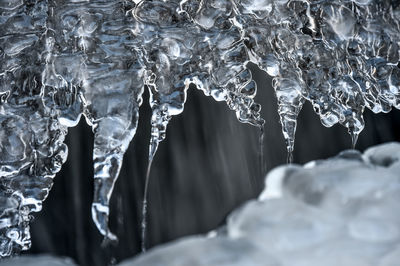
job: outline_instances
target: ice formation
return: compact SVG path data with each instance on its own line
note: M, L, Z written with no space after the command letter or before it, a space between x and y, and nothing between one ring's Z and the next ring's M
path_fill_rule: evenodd
M125 261L118 265L125 266L169 265L180 266L190 265L203 266L215 265L222 266L322 266L394 266L399 264L400 256L400 214L396 211L400 197L400 144L395 142L371 148L362 154L354 150L348 150L331 159L311 162L303 166L297 165L280 166L271 171L266 178L266 188L257 200L251 200L228 216L226 225L206 236L191 236L154 248L139 256Z
M274 78L273 84L279 104L278 109L289 156L293 150L297 116L305 101L310 101L323 124L328 127L338 123L348 128L354 143L364 126L362 114L366 107L377 113L400 107L399 96L400 75L399 62L400 20L400 6L397 1L361 0L314 1L310 0L167 0L163 1L139 0L0 0L0 111L1 129L0 160L1 166L0 257L30 246L29 228L30 212L38 212L52 185L52 179L66 159L67 149L63 141L69 127L75 126L83 114L95 135L93 158L95 187L92 211L93 220L101 233L109 240L117 239L108 229L109 200L121 167L123 156L136 131L144 85L149 89L152 112L149 157L149 169L159 143L165 138L166 128L171 116L180 114L183 110L188 88L191 83L217 101L225 101L230 109L236 112L238 120L263 128L264 122L260 115L260 105L253 101L257 88L245 64L252 61Z

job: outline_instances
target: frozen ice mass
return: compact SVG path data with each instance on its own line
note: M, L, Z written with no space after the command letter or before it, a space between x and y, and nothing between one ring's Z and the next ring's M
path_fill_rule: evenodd
M39 212L53 184L53 179L67 158L68 148L63 142L69 127L76 126L82 116L91 127L94 135L93 160L94 177L93 220L101 234L110 242L118 239L108 228L109 201L121 167L124 154L136 132L144 88L149 90L152 111L149 150L149 170L159 144L166 136L166 129L171 118L183 112L188 89L195 87L217 101L224 101L240 121L263 129L264 121L260 114L261 106L253 100L258 90L247 65L250 61L272 76L283 133L287 147L289 162L294 148L297 117L306 101L311 103L324 126L330 127L338 123L347 128L354 146L364 126L363 113L366 107L375 113L388 112L394 107L400 110L400 66L399 62L400 26L400 2L393 0L240 0L131 0L0 0L0 230L0 257L6 257L31 247L29 225L33 212ZM310 216L298 218L305 231L288 233L289 240L270 231L267 238L278 241L277 250L304 248L302 238L307 230L321 230L319 237L327 237L342 225L330 216L334 214L350 219L338 203L326 199L337 194L350 204L352 200L374 183L374 177L358 183L361 173L355 173L353 178L336 180L328 178L319 180L306 179L307 168L290 167L305 175L303 189L290 192L290 183L300 179L288 178L287 190L274 192L285 194ZM357 241L366 241L361 258L382 255L398 233L395 220L375 221L381 208L362 211L361 207L354 203L361 216L355 218L341 244L349 245L348 252ZM273 219L289 211L288 201L275 200L273 204L253 203L242 209L252 215L252 206L259 204L274 211L275 215L263 217L270 226L290 227L290 221L277 225ZM363 155L344 153L353 159L343 165L362 164L379 171L391 171L365 159L369 152ZM243 237L243 230L251 230L251 225L236 221L227 236L231 238ZM382 209L395 206L391 200L385 201L389 192L377 190L377 197L382 198ZM143 238L145 238L147 201L145 195L143 213ZM220 249L226 248L224 240L219 237L213 245ZM331 212L318 214L316 207L324 204ZM390 174L379 182L398 182ZM316 260L328 251L315 249ZM322 164L313 166L324 176ZM337 182L345 187L328 186L329 182ZM343 265L350 259L343 254ZM226 245L245 245L236 241ZM379 251L374 249L376 242L380 245ZM308 239L317 242L325 239ZM376 228L381 221L384 226ZM295 253L293 258L304 253ZM360 188L354 184L368 186Z

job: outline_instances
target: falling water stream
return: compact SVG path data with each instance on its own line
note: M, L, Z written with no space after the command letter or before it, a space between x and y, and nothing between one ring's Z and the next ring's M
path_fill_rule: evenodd
M146 238L147 222L148 194L149 185L151 168L154 156L157 149L158 143L152 143L155 145L151 145L151 148L149 152L148 166L147 167L145 182L143 198L142 207L142 212L141 231L141 251L144 252L146 251Z
M265 165L264 152L264 137L265 133L264 131L265 129L263 125L262 127L260 127L259 143L259 159L260 175L261 177L264 176L266 167Z

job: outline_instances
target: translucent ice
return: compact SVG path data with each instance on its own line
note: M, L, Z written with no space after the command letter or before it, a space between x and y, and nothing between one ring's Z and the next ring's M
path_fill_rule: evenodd
M398 42L400 37L399 18L399 6L390 1L236 1L246 45L255 62L270 75L275 76L275 89L277 93L282 126L289 153L293 150L296 117L302 106L302 101L307 100L311 102L324 125L329 127L339 122L348 128L354 143L364 126L362 114L366 106L375 112L388 112L392 106L398 108L398 89L390 89L392 74L394 81L398 79L398 70L399 53ZM253 8L261 2L267 2L264 9Z
M142 46L146 68L146 83L150 93L150 105L153 111L151 122L152 127L149 151L149 168L155 155L159 142L165 138L166 128L171 116L179 114L183 111L187 90L190 84L194 84L206 94L212 96L219 101L226 101L230 109L235 111L239 120L261 127L264 122L260 117L260 107L252 99L256 92L256 84L251 79L251 72L244 67L249 60L245 47L241 41L242 37L240 31L228 21L234 18L233 6L231 2L227 1L205 2L199 6L197 2L189 1L171 1L167 2L159 1L141 1L133 11L137 25L134 32L136 39L142 39ZM146 228L146 194L150 168L147 172L143 211L143 232ZM144 232L142 237L146 238Z
M278 101L278 110L287 147L289 162L294 148L297 118L306 100L312 104L323 125L329 127L339 123L348 128L354 146L364 126L363 114L365 107L375 112L389 112L392 107L400 108L400 71L399 67L400 19L400 5L395 1L363 0L312 1L296 0L199 0L98 0L88 1L66 0L0 0L0 113L1 129L0 158L1 188L0 195L4 208L0 213L1 236L0 255L5 256L30 246L28 225L31 211L39 211L52 185L52 179L66 158L67 150L63 142L68 127L76 126L83 114L94 133L94 194L92 214L99 231L109 240L116 239L108 227L109 203L125 152L136 131L143 90L146 86L150 93L150 105L152 109L149 155L149 169L159 144L165 138L167 126L172 116L180 114L183 110L190 84L216 100L226 102L229 108L235 112L239 121L262 128L265 122L260 116L260 105L253 100L258 90L246 65L250 61L273 77L273 85Z
M67 132L66 127L60 124L58 120L59 111L55 106L55 101L41 82L44 66L41 62L44 51L47 14L47 1L36 1L30 6L21 1L2 1L0 7L1 14L0 19L0 91L2 95L2 100L0 106L1 135L0 154L0 202L0 256L7 256L16 251L27 249L31 246L29 228L30 212L37 212L41 210L43 201L48 195L53 183L52 179L66 160L67 148L63 141Z

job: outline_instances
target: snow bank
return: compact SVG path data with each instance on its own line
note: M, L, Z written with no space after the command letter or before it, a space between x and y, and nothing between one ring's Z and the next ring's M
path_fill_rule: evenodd
M0 266L54 266L76 266L76 264L69 258L64 258L56 257L49 255L32 255L30 256L21 256L13 258L4 259L0 261Z
M269 173L266 178L266 188L261 194L258 200L249 201L229 216L225 227L206 236L192 236L155 248L144 254L121 263L120 266L169 265L179 266L212 265L244 266L248 265L273 266L400 266L400 212L398 208L400 200L400 143L390 143L369 149L363 154L353 150L346 151L333 158L311 162L303 166L297 165L290 165L278 167Z

